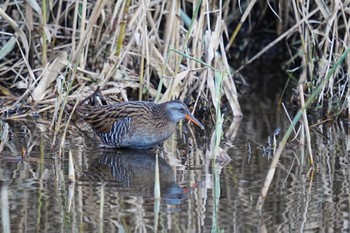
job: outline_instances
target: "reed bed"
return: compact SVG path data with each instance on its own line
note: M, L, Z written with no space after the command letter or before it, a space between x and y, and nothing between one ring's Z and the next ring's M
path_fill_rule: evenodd
M52 145L64 146L64 137L59 144L57 135L67 131L66 125L69 119L64 113L67 101L78 101L100 87L102 94L115 101L125 101L130 99L151 100L161 102L175 98L184 100L195 110L207 108L209 120L216 123L216 147L220 143L222 122L225 117L220 111L223 106L230 106L228 114L235 117L242 117L238 90L246 85L245 74L250 71L251 63L262 62L280 66L293 80L285 88L286 92L293 93L293 98L280 101L295 104L299 109L281 143L268 176L272 179L278 156L296 124L302 125L299 138L307 147L311 167L313 162L308 109L316 109L318 114L315 122L328 122L350 115L349 98L350 94L348 70L350 59L347 54L350 40L349 1L210 1L159 1L145 0L109 1L105 0L89 1L41 1L30 0L26 1L3 1L0 6L0 86L2 119L35 118L48 118L48 131L52 132ZM7 124L2 124L4 128L1 135L2 142L6 140ZM263 192L262 199L267 195Z
M101 0L96 2L80 1L71 2L62 0L37 2L32 0L15 2L5 1L1 6L0 15L3 20L1 25L2 46L0 52L1 95L6 97L2 105L2 114L12 109L17 110L27 104L32 108L27 114L39 111L45 106L52 105L49 111L53 111L52 125L61 123L61 113L67 99L77 99L81 95L100 87L104 94L111 95L120 100L141 99L164 101L174 98L187 99L191 103L208 105L217 109L221 103L216 95L226 98L234 116L242 116L238 100L235 78L238 72L270 50L284 51L283 67L295 76L298 82L289 89L296 87L300 98L311 93L326 77L327 72L343 53L349 40L348 3L334 2L327 4L321 1L301 3L297 1L268 2L264 3L239 1L226 2L190 1L120 1L112 2ZM328 114L339 114L347 108L346 94L348 94L346 73L349 59L346 60L325 84L317 97L314 106L323 106ZM274 29L272 39L268 44L256 44L257 40L254 30L260 30L267 25L266 31ZM215 81L215 72L223 72L224 76L222 85ZM241 51L249 47L255 52L254 56L245 57L246 53ZM233 58L244 58L239 63ZM275 46L284 42L287 46ZM216 92L217 84L222 91ZM212 119L216 119L214 110ZM232 64L240 64L236 68Z

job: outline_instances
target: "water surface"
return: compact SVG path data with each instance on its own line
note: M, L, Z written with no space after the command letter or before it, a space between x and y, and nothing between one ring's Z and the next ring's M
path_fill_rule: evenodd
M215 164L210 158L210 148L211 130L207 129L205 133L195 128L195 138L191 138L187 144L177 133L177 139L168 140L162 149L150 151L120 150L107 150L99 147L99 142L90 131L86 134L76 132L67 136L65 147L61 157L56 149L51 148L51 136L45 131L45 127L33 122L9 122L10 132L10 140L1 153L0 163L1 191L1 220L3 232L204 232L223 230L227 232L336 232L349 231L349 166L347 146L348 140L347 129L341 121L329 126L321 125L312 129L313 150L315 163L314 169L310 170L307 157L308 153L299 136L289 143L281 158L262 211L256 211L256 204L273 155L273 134L278 127L282 134L289 125L288 119L280 107L273 101L263 101L259 103L248 99L243 102L244 119L236 120L227 114L224 126L224 135L221 147L232 159L228 164L221 163ZM161 199L155 201L154 190L156 155L158 153ZM72 183L68 182L68 158L69 150L72 154L75 168L76 181Z

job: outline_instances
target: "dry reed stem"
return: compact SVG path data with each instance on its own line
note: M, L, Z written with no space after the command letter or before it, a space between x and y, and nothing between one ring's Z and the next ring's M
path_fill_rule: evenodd
M78 65L77 64L78 60L80 57L82 53L82 51L84 47L90 40L93 27L96 23L103 9L105 4L106 4L107 0L97 0L97 2L96 2L90 17L85 31L82 35L81 38L83 38L83 40L80 40L75 51L74 52L72 58L72 64Z
M72 156L72 152L70 150L69 153L69 164L68 177L68 181L71 183L75 182L76 178L75 180L75 173L74 164Z
M1 210L2 220L2 229L4 233L10 233L11 231L11 225L10 208L9 193L8 183L6 182L2 182L0 190L0 200L2 211Z
M33 114L33 112L28 112L24 114L22 114L12 115L8 117L3 117L4 120L10 120L23 119L27 117L31 117ZM40 109L37 111L36 112L37 114L47 112L45 111L49 111L49 110L54 108L54 105L50 105L48 106L43 107L45 108ZM0 112L3 113L9 109L5 109L6 110L2 111Z
M306 137L306 142L309 155L309 161L311 166L315 165L314 164L313 160L313 156L311 144L311 139L309 125L307 117L307 112L305 111L303 111L302 117L303 127ZM300 84L298 89L299 91L299 96L300 100L301 108L305 108L305 102L304 95L303 86L304 85Z
M122 45L124 41L126 28L127 22L128 17L129 9L131 2L130 0L126 0L128 1L124 1L123 17L123 18L120 22L119 35L118 37L116 50L115 54L118 58L119 57L122 49Z
M35 102L38 102L42 100L50 89L49 88L51 84L55 81L59 75L61 70L68 65L68 61L67 58L68 54L65 51L60 53L59 54L55 60L54 60L44 68L42 75L38 84L35 88L32 93L32 97Z
M9 23L9 24L16 33L16 37L19 37L21 40L23 47L25 51L23 59L28 60L29 50L29 44L26 36L22 29L20 29L16 22L9 16L8 16L2 8L0 8L0 15L3 19L4 20Z
M226 52L229 50L233 43L237 35L241 28L241 27L247 18L253 8L253 7L257 1L258 0L252 0L254 1L250 1L249 4L246 9L244 13L241 18L239 23L232 34L228 43L225 48Z
M74 202L75 185L75 183L70 183L68 186L68 192L67 196L68 202L68 210L67 210L69 214L71 212L72 206Z
M303 142L304 134L305 136L306 134L306 142L310 160L310 165L313 166L313 155L311 147L311 140L307 115L306 111L303 111L302 116L302 130L300 136L301 136L301 140L299 141ZM310 36L308 30L304 30L304 28L300 24L298 28L300 36L300 39L302 43L302 48L304 52L304 56L302 56L302 67L306 67L308 63L312 64L312 62L308 62L311 60L306 56L310 53L307 52L309 48L308 45L310 43L309 40ZM300 76L298 83L298 89L300 104L301 109L305 109L305 102L304 95L303 84L307 82L307 70L303 69ZM297 20L300 20L298 14L297 5L295 1L293 1L294 13L295 11L296 16L295 16ZM304 19L307 15L301 15ZM307 11L302 11L303 13ZM303 143L301 144L304 145Z
M2 152L4 148L8 141L9 126L8 123L3 123L1 136L0 149L0 153Z

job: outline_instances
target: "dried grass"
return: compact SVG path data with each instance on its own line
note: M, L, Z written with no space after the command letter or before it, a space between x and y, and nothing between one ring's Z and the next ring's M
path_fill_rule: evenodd
M222 15L222 7L199 1L189 5L194 9L192 19L185 14L191 13L183 11L182 4L178 1L163 2L159 1L119 1L112 3L105 0L97 1L94 5L85 1L81 2L77 1L73 3L60 0L49 6L41 5L34 1L14 5L10 4L4 7L7 11L1 10L0 14L5 20L4 30L10 27L14 30L15 34L9 33L6 45L1 51L0 56L7 61L7 57L24 49L22 54L21 63L16 63L12 70L20 74L21 79L13 78L12 83L13 87L20 90L27 89L15 104L34 101L36 105L44 103L53 98L62 103L63 99L58 96L58 79L62 79L61 83L64 95L67 91L70 98L86 91L85 86L89 86L92 90L99 86L105 90L117 85L124 89L138 89L138 99L150 99L155 98L161 101L193 95L198 102L200 96L205 94L208 89L212 98L216 99L214 90L213 71L210 67L217 67L220 71L228 73L230 67L226 58L222 60L216 51L220 50L224 54L222 31L226 27ZM229 94L228 99L232 100L237 93L230 91L236 85L231 81L225 81L225 90L222 94ZM237 101L231 101L235 115L242 115ZM17 10L19 17L15 19L14 15L8 15L11 9ZM7 72L2 68L2 75L10 77L12 72ZM72 91L67 88L69 82L73 82ZM203 86L200 91L193 90L195 86ZM183 24L186 17L187 21L188 30ZM180 78L184 73L188 73L186 77ZM159 80L158 86L153 85ZM203 57L205 62L199 62Z

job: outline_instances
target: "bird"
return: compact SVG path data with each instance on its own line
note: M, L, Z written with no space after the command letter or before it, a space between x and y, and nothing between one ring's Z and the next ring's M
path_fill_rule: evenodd
M187 106L182 102L178 100L174 100L158 104L150 101L129 101L107 105L98 106L84 105L77 105L76 110L80 116L93 130L99 137L105 147L116 148L143 149L148 149L154 147L163 142L170 137L175 130L178 122L185 119L195 124L204 130L204 126L191 114Z

